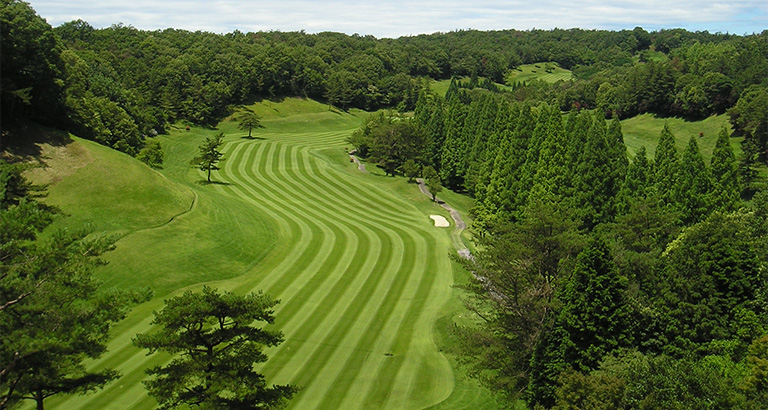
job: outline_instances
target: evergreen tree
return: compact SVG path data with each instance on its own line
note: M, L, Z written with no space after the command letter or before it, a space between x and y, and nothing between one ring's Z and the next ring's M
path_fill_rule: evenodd
M606 137L611 156L612 170L614 174L614 179L620 182L620 185L625 180L626 174L629 166L629 162L626 145L624 141L620 120L615 115L609 124Z
M548 131L547 123L550 113L549 106L544 104L538 108L538 113L531 115L531 123L526 123L522 120L516 131L517 137L522 137L526 134L522 131L530 131L526 152L525 161L522 166L517 182L513 184L512 192L516 194L515 205L516 208L523 208L528 202L533 182L538 166L541 150Z
M635 200L646 199L651 188L651 165L647 158L645 146L641 146L638 150L628 167L625 178L616 201L617 211L620 214L627 212Z
M699 150L696 137L692 136L680 162L675 192L675 202L680 210L682 219L685 224L688 224L700 221L710 213L710 193L712 189L712 185L710 176Z
M152 324L159 326L151 333L139 334L132 340L137 347L149 349L149 354L164 352L173 355L173 359L165 365L158 365L146 371L152 378L144 382L150 395L158 401L161 409L173 409L185 405L199 406L210 409L256 409L273 408L281 405L296 392L296 388L289 385L267 386L264 376L254 369L255 364L264 362L267 358L262 349L269 346L275 346L282 342L282 335L279 331L267 330L253 325L257 322L274 323L273 308L277 302L260 293L240 296L227 292L221 293L206 286L201 293L186 292L182 295L167 300L164 309L156 313Z
M568 169L569 164L566 157L567 137L564 130L560 112L556 108L551 110L547 121L546 130L535 172L529 197L541 198L551 193L557 202L569 198L572 191L572 177Z
M595 121L589 131L577 171L574 175L576 188L577 206L585 227L591 229L600 223L609 222L615 216L614 203L614 198L618 192L618 184L611 159L611 152L606 140L603 121Z
M248 132L248 138L252 138L252 128L264 128L260 121L260 117L255 113L250 111L246 111L237 117L238 125L238 129L245 131L246 129Z
M663 205L668 206L672 206L676 205L674 201L674 191L677 185L677 181L679 164L679 159L675 144L675 138L669 129L666 123L660 135L656 150L653 166L653 181L656 192Z
M740 188L738 178L738 165L733 150L731 146L727 129L724 126L720 131L713 152L710 164L710 170L713 178L714 186L712 194L712 203L715 208L726 212L734 210L739 199Z
M748 197L752 194L752 185L758 174L757 168L759 159L760 149L757 141L755 138L747 137L742 144L742 154L739 163L739 176L742 184L741 187L744 194Z
M202 171L207 171L207 181L211 183L211 170L219 170L218 163L223 160L223 153L218 150L223 144L224 133L220 133L213 137L207 137L202 144L198 147L200 154L191 161L191 165L192 165L198 168Z
M464 185L464 176L466 172L466 159L467 143L463 131L465 127L464 124L467 113L466 109L457 96L453 96L449 104L446 120L446 125L445 129L446 135L444 144L441 151L441 161L440 176L449 188L456 190L462 189Z
M619 273L607 244L601 239L595 237L578 256L569 284L565 288L560 299L563 305L559 318L567 335L565 350L565 360L575 369L581 371L595 369L604 356L619 348L629 346L632 341L632 317L624 295L628 283L626 278Z
M93 369L88 363L106 352L110 328L123 318L134 295L126 292L100 290L93 273L95 268L104 262L96 258L103 252L112 248L113 240L93 236L85 229L72 233L60 230L41 236L42 231L53 222L56 210L35 200L40 190L25 180L20 166L7 164L0 159L0 409L13 408L21 400L33 400L38 409L43 409L45 399L58 394L84 394L99 389L119 375L117 371L106 368Z
M437 195L442 191L443 187L441 183L440 179L436 171L432 167L426 166L423 170L423 176L428 190L432 196L432 201L437 201Z

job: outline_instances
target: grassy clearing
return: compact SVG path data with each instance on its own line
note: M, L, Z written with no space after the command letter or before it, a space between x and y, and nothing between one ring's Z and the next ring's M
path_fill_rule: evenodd
M162 226L137 223L118 243L117 249L106 256L111 263L98 273L111 286L152 286L158 297L137 307L116 329L107 354L92 365L117 368L124 376L93 395L52 398L47 406L54 409L146 409L155 407L141 384L146 368L168 359L149 357L129 344L132 335L150 330L151 311L162 308L162 299L187 289L195 289L205 284L241 293L260 289L280 300L275 327L284 332L286 341L268 352L270 360L261 367L270 382L295 384L303 387L288 408L303 409L352 408L465 408L468 403L491 403L490 395L454 370L452 362L439 350L438 319L462 308L455 299L450 230L435 228L427 216L441 210L404 179L359 173L344 152L345 139L360 123L361 112L338 113L317 102L290 99L282 102L259 103L249 107L261 115L265 128L256 131L252 140L231 121L223 121L216 130L177 127L168 135L159 137L166 151L166 167L157 175L180 192L192 193L195 201L191 209ZM226 133L222 170L214 173L217 184L201 184L204 174L187 166L202 139L217 132ZM94 214L95 223L106 227L118 224L119 215ZM57 191L51 199L67 202L67 191ZM114 159L92 161L108 168ZM61 184L78 179L75 174L62 179ZM139 201L125 201L139 210Z
M522 65L510 71L505 79L507 84L524 83L536 80L544 81L550 83L554 83L561 80L568 80L572 78L572 74L570 70L563 69L553 62L544 62L540 63Z
M655 154L655 148L658 142L659 136L666 123L676 139L676 147L681 154L686 147L691 136L695 136L705 162L709 163L719 132L724 125L732 133L732 128L726 115L712 116L701 121L689 121L679 118L660 118L650 114L642 114L622 121L622 132L630 155L634 155L641 146L645 146L649 158L653 158ZM731 138L731 144L738 157L741 150L741 138ZM699 138L701 132L703 136Z

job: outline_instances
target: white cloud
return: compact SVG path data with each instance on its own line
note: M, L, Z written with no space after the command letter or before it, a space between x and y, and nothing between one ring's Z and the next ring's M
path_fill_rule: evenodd
M768 2L751 0L721 1L689 0L631 0L620 3L609 3L604 0L558 1L551 0L523 1L458 0L390 1L375 2L347 0L320 1L300 0L265 1L241 0L164 0L103 1L83 0L68 2L45 0L32 0L31 5L54 26L75 19L83 19L95 27L107 27L118 22L144 29L176 28L217 32L273 30L291 31L304 30L308 32L331 31L388 37L472 28L484 30L498 29L571 28L619 29L640 26L649 30L678 27L694 30L725 31L739 34L763 31L768 27Z

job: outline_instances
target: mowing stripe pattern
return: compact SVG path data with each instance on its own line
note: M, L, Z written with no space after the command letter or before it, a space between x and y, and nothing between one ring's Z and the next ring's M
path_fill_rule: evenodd
M286 342L266 352L271 359L260 367L270 383L298 385L302 390L290 401L289 409L422 409L442 402L454 389L454 374L447 360L436 348L433 336L434 324L451 295L452 275L449 257L451 242L446 230L435 229L428 217L413 204L374 184L377 177L354 173L315 155L317 149L342 149L347 132L328 132L316 134L265 134L262 140L228 139L224 149L227 159L217 177L228 184L197 187L201 207L205 205L206 190L241 201L271 219L279 237L270 252L236 278L215 282L210 285L239 293L261 290L282 302L277 306L275 328L284 332ZM119 369L124 376L96 394L52 399L49 408L72 409L150 409L156 405L143 389L144 370L169 358L150 356L131 346L130 338L137 333L150 331L151 316L134 314L118 327L108 353L94 365ZM142 312L161 309L163 300L152 300Z

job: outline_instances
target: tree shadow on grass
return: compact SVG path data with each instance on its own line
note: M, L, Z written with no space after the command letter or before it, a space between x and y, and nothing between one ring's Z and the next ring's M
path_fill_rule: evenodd
M260 137L250 136L252 137L246 136L244 136L240 138L242 139L249 140L266 140L266 138Z
M204 180L201 180L197 181L197 184L202 186L213 185L229 186L233 186L234 184L227 182L214 180L210 181Z

